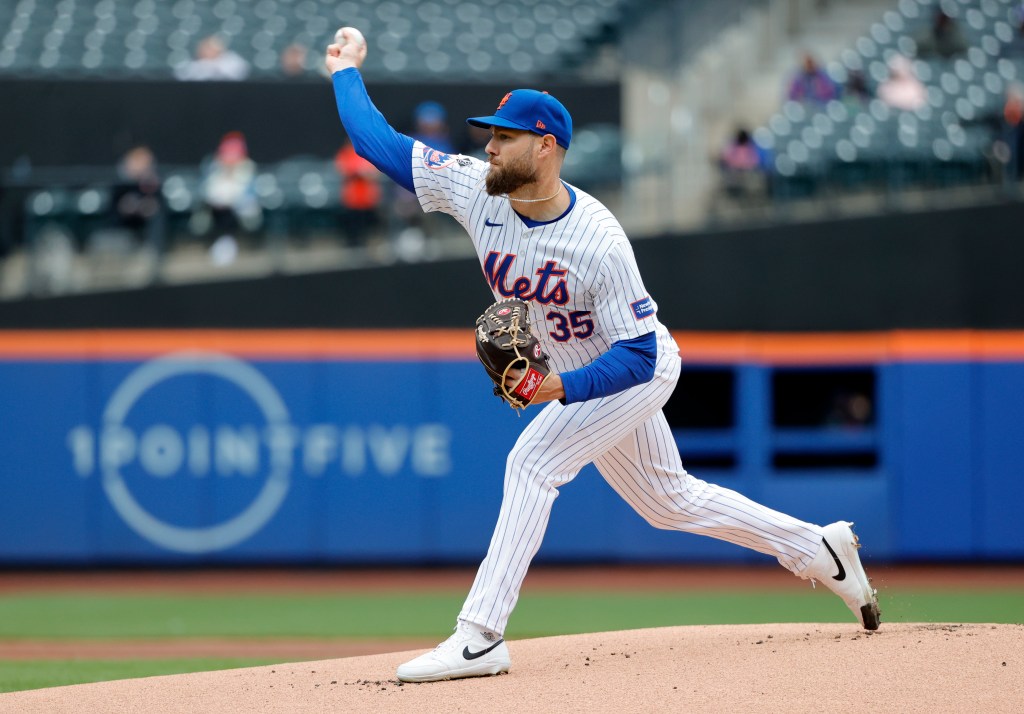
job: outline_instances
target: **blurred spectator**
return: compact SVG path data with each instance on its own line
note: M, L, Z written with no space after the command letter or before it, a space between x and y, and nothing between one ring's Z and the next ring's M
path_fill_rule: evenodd
M443 106L434 101L426 101L419 104L414 111L414 118L415 126L412 136L417 140L432 148L445 153L455 153L455 148L452 142L447 122L447 114Z
M873 99L873 94L868 84L863 72L856 70L850 70L843 88L842 95L842 101L848 108L857 110L862 109Z
M112 193L112 202L118 225L141 237L161 210L161 181L158 174L154 153L146 146L136 146L127 152L122 158L118 166L118 178Z
M1007 91L1007 100L1003 109L1000 133L995 146L995 153L998 158L1005 166L1005 176L1008 181L1019 181L1024 179L1024 85L1015 84Z
M284 48L281 54L281 71L286 78L301 76L307 72L306 61L308 53L308 49L303 45L298 43L293 43Z
M927 103L927 91L924 85L915 75L912 64L909 59L901 55L894 55L888 63L889 73L889 78L879 85L877 94L879 99L895 109L910 111L920 108Z
M840 389L834 396L828 413L825 418L825 423L832 426L851 427L860 427L872 424L874 419L872 399L866 394L859 392L852 392Z
M177 79L189 81L242 80L248 76L250 68L248 62L237 54L227 49L219 37L212 35L201 40L197 47L195 59L180 64L173 70Z
M335 167L342 179L340 194L340 202L344 209L343 219L343 232L350 243L357 245L365 243L367 235L378 226L382 191L379 182L380 173L369 161L359 156L351 142L347 140L335 157Z
M738 198L764 194L767 188L766 183L770 159L766 151L755 143L747 129L739 128L732 140L723 149L719 157L719 166L725 193L731 197Z
M227 265L234 261L238 253L237 234L241 231L250 232L259 228L262 218L261 208L254 189L256 165L249 156L244 136L239 132L230 132L223 137L204 177L202 187L204 209L209 215L209 233L217 236L210 248L210 260L217 265Z
M826 71L820 67L816 59L811 54L807 53L803 55L801 68L792 79L787 93L788 99L801 102L826 103L838 97L838 88Z
M393 238L393 247L396 255L404 260L413 261L419 259L425 251L425 238L437 233L448 219L439 212L424 213L415 195L400 187L394 187L393 213L397 222ZM414 126L410 136L433 149L446 153L456 153L447 122L447 113L443 106L435 101L424 101L416 106L413 113Z
M936 12L932 23L926 30L915 38L917 47L917 56L921 58L936 58L948 59L966 52L968 45L964 37L958 22L940 7Z

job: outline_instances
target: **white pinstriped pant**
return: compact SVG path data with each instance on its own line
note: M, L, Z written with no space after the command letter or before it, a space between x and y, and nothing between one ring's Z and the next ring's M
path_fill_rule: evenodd
M811 561L821 543L821 528L758 504L738 493L692 477L683 467L677 446L661 409L673 391L681 369L678 354L660 354L653 381L604 398L564 406L557 401L549 403L525 429L507 459L503 498L494 534L459 617L503 635L531 561L541 544L558 487L571 481L586 464L593 462L609 485L652 526L710 536L774 556L788 569L798 573Z

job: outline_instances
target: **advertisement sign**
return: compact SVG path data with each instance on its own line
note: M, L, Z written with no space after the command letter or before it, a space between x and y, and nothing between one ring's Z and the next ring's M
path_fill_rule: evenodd
M142 361L0 362L3 438L0 556L8 560L319 560L460 558L481 556L499 503L504 455L518 432L517 420L482 388L478 390L445 387L488 380L472 362L254 362L214 351L177 351Z

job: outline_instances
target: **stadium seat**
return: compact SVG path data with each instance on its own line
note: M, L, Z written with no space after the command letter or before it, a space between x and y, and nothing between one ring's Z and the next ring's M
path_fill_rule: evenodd
M253 67L253 76L263 79L281 77L280 52L292 42L318 48L329 42L339 24L358 26L385 52L371 53L363 70L372 79L448 79L453 71L468 71L498 80L552 72L580 59L588 41L600 39L608 26L620 19L625 0L568 0L538 4L532 0L472 2L465 0L374 0L334 2L319 0L23 0L0 3L0 76L48 76L68 71L107 78L172 77L173 67L190 58L201 38L217 33Z
M986 180L993 127L1000 117L1010 83L1024 79L1024 61L1002 56L1004 44L1012 41L1015 0L955 0L941 5L959 24L970 46L963 55L950 59L916 58L915 35L930 25L938 0L900 0L826 68L833 80L842 85L852 70L865 73L870 82L876 85L888 77L887 61L897 52L913 59L914 72L927 88L927 105L913 112L898 112L875 100L859 113L836 100L823 107L804 106L806 116L790 102L784 102L777 113L753 133L760 146L782 152L776 159L776 170L787 184L820 158L823 185L833 182L843 186L872 184L889 188Z

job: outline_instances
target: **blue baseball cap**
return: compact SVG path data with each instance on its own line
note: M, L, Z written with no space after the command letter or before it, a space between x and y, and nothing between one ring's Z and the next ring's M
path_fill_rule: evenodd
M425 101L416 106L414 113L416 120L442 122L446 119L446 111L442 105L435 101Z
M530 89L516 89L506 94L493 115L468 118L466 123L483 128L498 127L529 131L542 136L548 134L553 135L558 145L568 150L572 133L572 122L570 114L560 102L548 93Z

